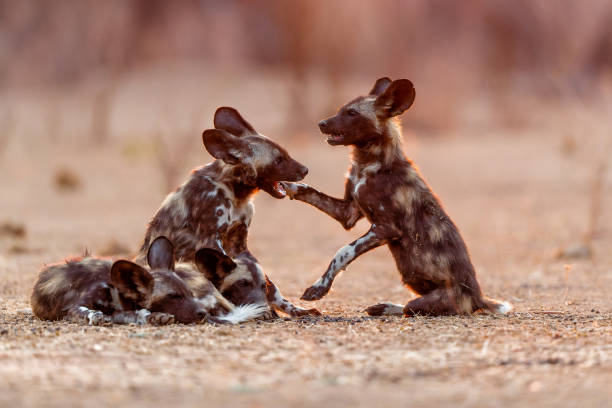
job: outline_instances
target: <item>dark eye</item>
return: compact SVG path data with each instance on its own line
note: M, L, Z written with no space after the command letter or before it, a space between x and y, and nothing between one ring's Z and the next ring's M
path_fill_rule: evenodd
M250 282L246 280L242 279L237 282L237 286L244 288L248 287L250 286Z
M285 159L281 156L279 156L274 160L274 164L276 165L280 165L284 160Z
M348 109L347 112L348 115L352 116L356 116L360 113L357 110L353 109Z
M181 300L182 298L182 296L178 294L169 294L168 296L167 294L167 299L172 300Z

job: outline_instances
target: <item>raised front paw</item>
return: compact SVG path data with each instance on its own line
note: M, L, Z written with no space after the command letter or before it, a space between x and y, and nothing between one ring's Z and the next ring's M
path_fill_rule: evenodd
M311 301L318 300L320 299L328 293L330 288L324 286L314 285L305 290L305 291L301 298L302 300Z
M147 323L157 326L172 324L174 323L174 316L170 314L157 312L153 312L147 316Z
M296 308L296 309L292 311L290 315L293 317L310 316L321 316L322 314L318 309L314 308L308 309Z

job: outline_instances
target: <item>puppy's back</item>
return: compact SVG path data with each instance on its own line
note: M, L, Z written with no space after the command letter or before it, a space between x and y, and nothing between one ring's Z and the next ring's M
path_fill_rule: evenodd
M47 265L40 271L31 296L31 304L33 312L38 318L49 320L58 320L63 318L70 307L74 305L97 286L108 286L112 261L87 257L83 258L75 257L56 264Z

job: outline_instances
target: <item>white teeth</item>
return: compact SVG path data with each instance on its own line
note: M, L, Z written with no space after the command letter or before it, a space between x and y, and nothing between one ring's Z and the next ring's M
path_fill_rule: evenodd
M283 196L287 195L286 194L286 192L284 188L280 183L276 182L275 182L273 186L273 189L278 193Z

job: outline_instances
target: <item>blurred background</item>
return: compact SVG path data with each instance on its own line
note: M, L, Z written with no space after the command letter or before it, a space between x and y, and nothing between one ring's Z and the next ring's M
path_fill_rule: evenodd
M423 165L425 175L452 205L453 193L444 184L467 186L447 176L459 166L483 180L490 176L491 188L504 193L514 206L522 190L529 199L553 186L576 182L580 189L572 194L584 209L568 203L564 210L580 213L578 227L568 230L568 236L594 236L604 206L612 124L612 2L605 0L464 0L375 0L251 0L105 0L0 0L0 165L5 218L38 225L34 218L45 213L40 204L59 206L53 218L58 224L47 230L101 231L81 226L75 217L82 213L84 222L118 222L110 207L125 210L144 202L141 218L124 218L136 231L124 234L123 242L135 241L162 197L184 179L189 169L211 160L201 145L201 131L211 126L216 106L234 106L260 131L288 146L293 155L311 167L310 182L341 191L347 151L325 145L315 124L348 100L367 92L378 77L410 78L418 91L415 105L403 118L406 153ZM100 205L107 209L94 220L89 217ZM534 181L542 182L532 193L523 190Z
M317 121L349 97L366 91L378 76L408 77L416 84L418 101L411 115L410 126L432 132L466 125L477 126L503 125L524 126L540 120L532 104L555 106L561 103L585 104L609 94L612 75L612 3L605 0L575 1L514 0L416 1L386 0L375 1L273 0L236 1L230 0L112 0L101 2L92 0L20 1L1 0L0 5L0 78L3 128L14 124L14 132L24 136L45 130L49 138L90 138L97 142L148 132L172 122L186 130L209 121L212 108L224 102L248 109L254 123L283 129L276 137L310 138ZM38 101L24 113L22 103ZM130 115L129 125L123 115Z

